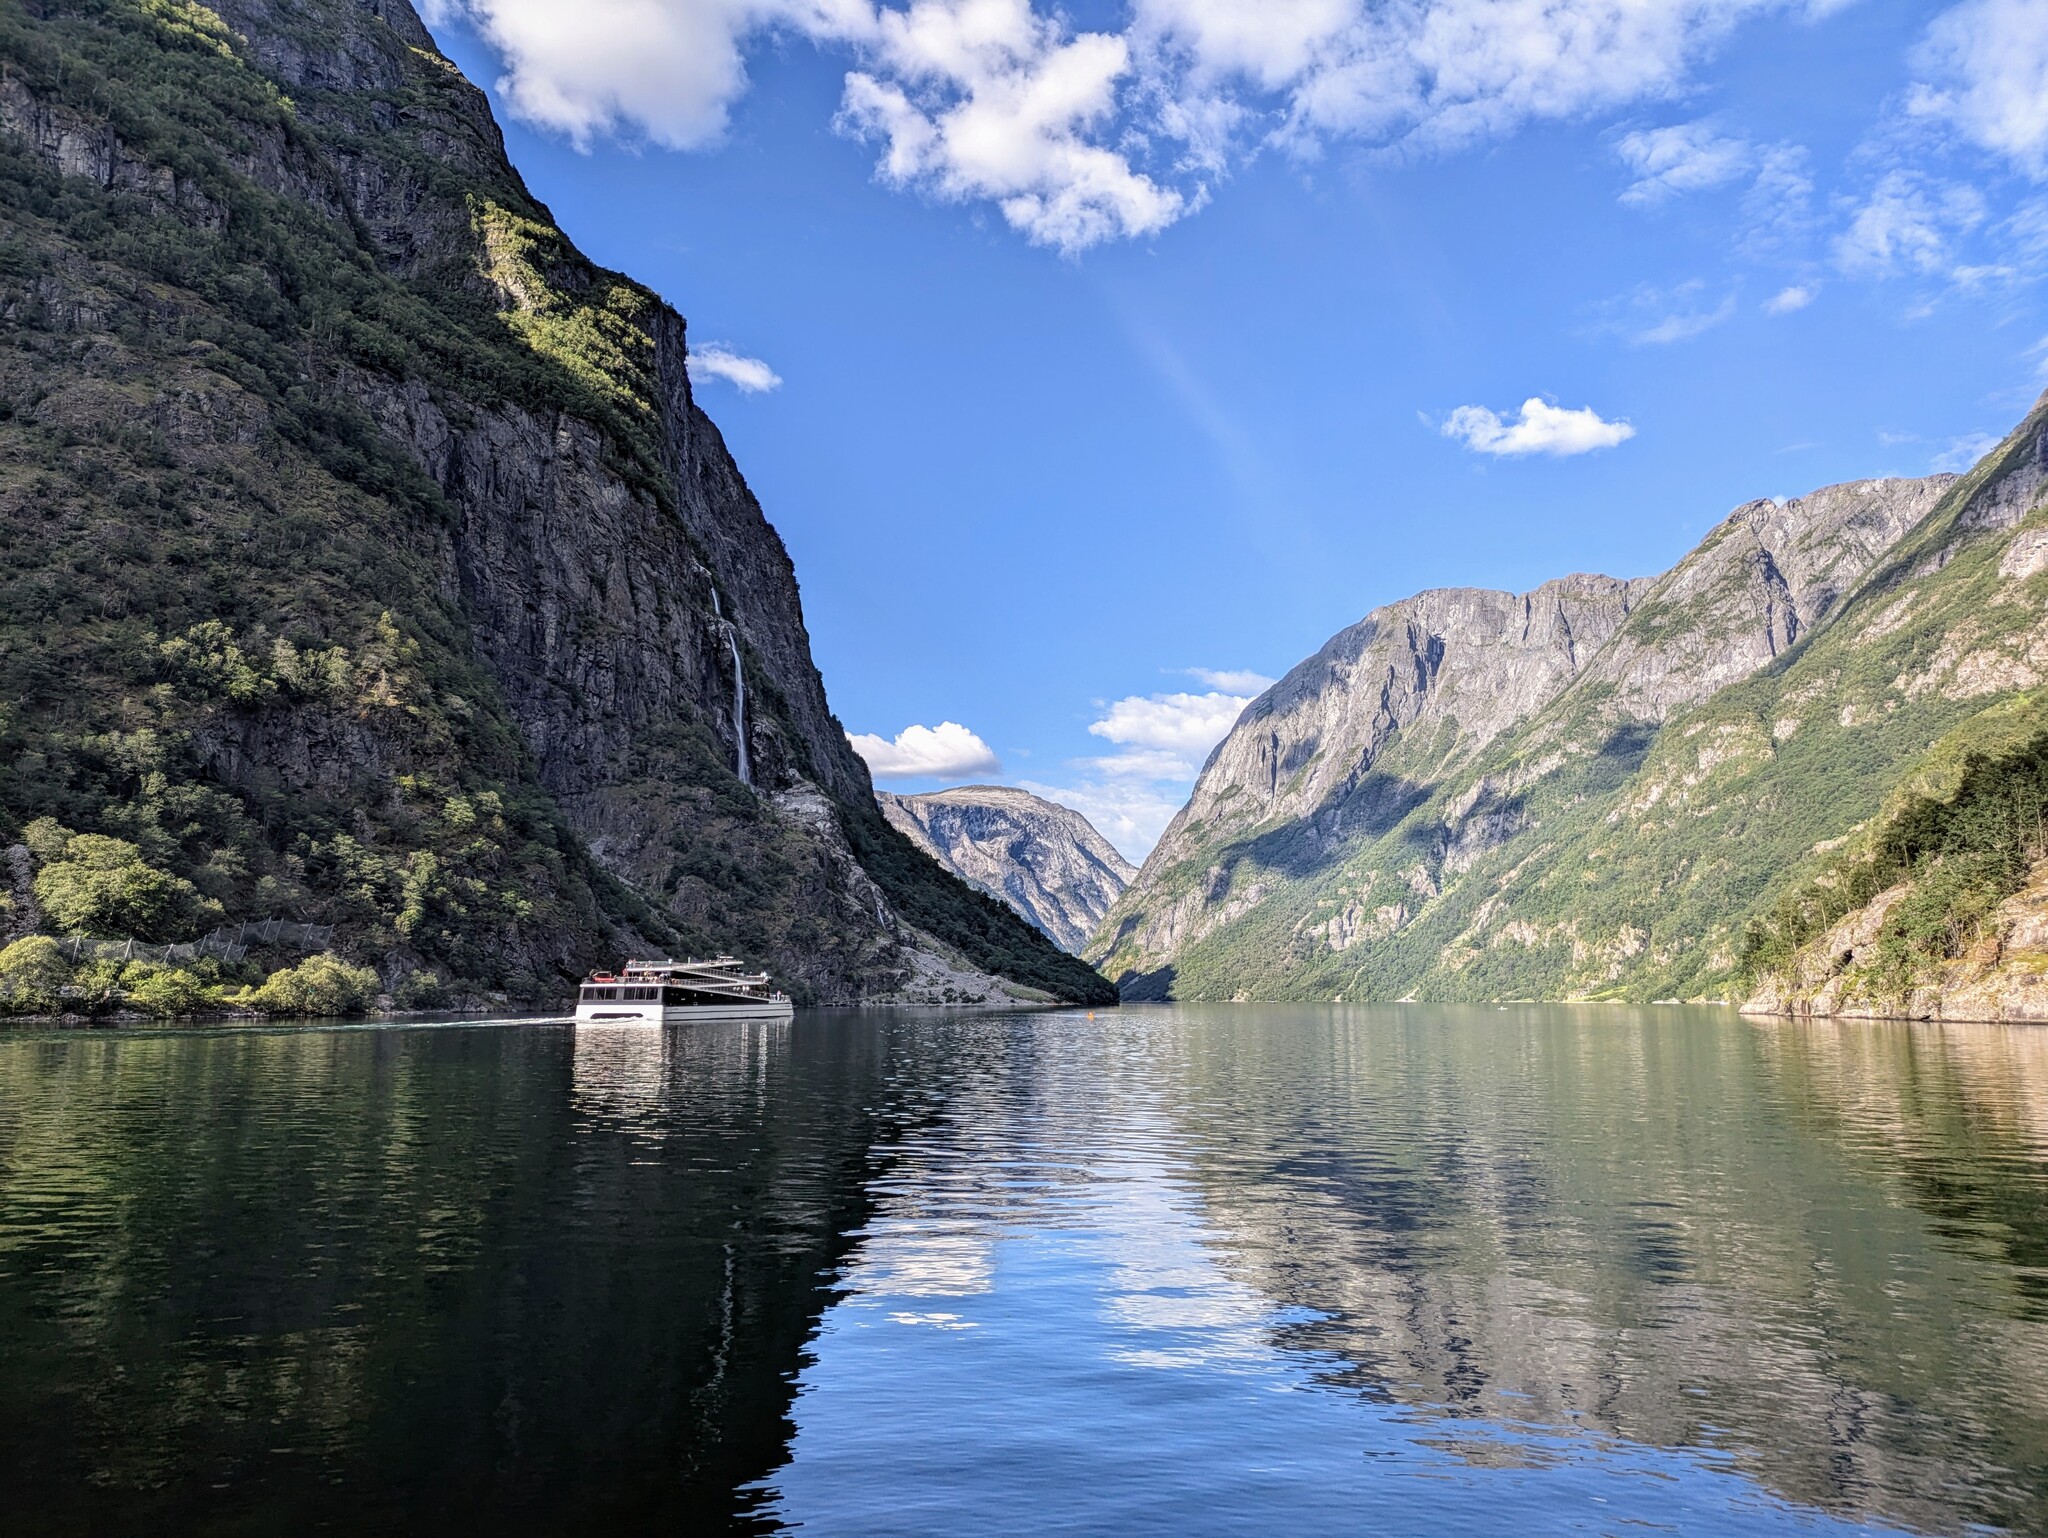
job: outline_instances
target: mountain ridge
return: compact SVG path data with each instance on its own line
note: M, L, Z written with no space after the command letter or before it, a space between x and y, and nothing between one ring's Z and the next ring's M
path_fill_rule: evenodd
M1137 871L1079 812L1013 787L973 785L914 795L877 792L877 798L890 822L933 858L974 887L1009 904L1067 951L1077 953Z
M1788 830L1813 817L1822 840L1845 809L1870 805L1906 750L1853 754L1853 774L1817 762L1803 782L1773 783L1771 794L1799 812L1772 818L1731 793L1684 827L1654 809L1675 785L1686 798L1757 763L1757 741L1792 759L1816 739L1809 708L1779 709L1753 734L1717 717L1802 664L1850 611L1901 579L1893 567L1920 532L1947 518L1992 539L2029 514L2039 487L1987 469L2002 456L2033 463L2040 407L1971 475L1842 483L1785 503L1743 503L1670 571L1646 580L1591 579L1598 645L1565 649L1556 618L1515 639L1510 667L1458 672L1451 659L1484 655L1457 626L1389 624L1425 614L1431 594L1378 609L1252 703L1206 764L1189 803L1085 951L1134 997L1502 997L1724 995L1736 987L1742 916L1789 867ZM1917 699L1893 731L1925 716L1934 737L1956 714ZM1371 630L1341 679L1328 665L1339 640ZM1527 607L1551 586L1460 603ZM1712 725L1709 750L1674 772L1683 744ZM1629 784L1639 784L1638 828L1622 833ZM1933 580L1957 551L1929 560L1913 582ZM1764 869L1754 857L1768 843L1788 864ZM1808 806L1806 798L1832 783L1837 804ZM1813 699L1837 686L1801 678ZM1654 898L1684 892L1663 914ZM1278 786L1267 760L1292 775Z

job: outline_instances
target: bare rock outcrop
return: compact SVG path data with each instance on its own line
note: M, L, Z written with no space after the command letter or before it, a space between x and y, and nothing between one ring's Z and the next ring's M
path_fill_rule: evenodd
M1934 968L1920 967L1904 986L1896 985L1884 964L1881 943L1887 917L1914 890L1909 882L1891 887L1802 948L1789 967L1765 977L1741 1007L1744 1014L1806 1018L1874 1018L1992 1022L2048 1022L2048 862L2036 867L2025 887L2001 903L1966 953Z
M1016 788L976 785L917 795L877 794L888 820L924 851L973 886L1004 901L1063 948L1076 954L1137 871L1081 814Z

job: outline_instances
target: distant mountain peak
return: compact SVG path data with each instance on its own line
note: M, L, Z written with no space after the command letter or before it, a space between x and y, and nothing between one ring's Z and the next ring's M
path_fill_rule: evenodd
M1080 813L1014 787L974 785L916 795L878 794L877 798L890 822L942 865L977 888L1005 902L1062 947L1076 953L1137 871Z

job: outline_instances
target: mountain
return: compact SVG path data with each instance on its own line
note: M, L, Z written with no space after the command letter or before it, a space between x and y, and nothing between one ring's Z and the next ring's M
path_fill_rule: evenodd
M1064 949L1077 953L1137 871L1079 813L1012 787L970 786L913 796L878 793L878 800L890 823L932 858L975 888L1004 901Z
M690 387L684 320L649 289L583 258L512 169L484 97L446 60L405 0L41 0L0 5L0 485L0 842L119 864L154 902L104 906L91 927L180 940L215 922L281 916L337 926L340 947L395 979L542 1000L589 966L647 950L730 951L768 965L806 1001L1028 995L1100 1000L1107 985L999 905L942 871L887 824L831 710L811 656L791 561Z
M1771 954L1751 929L1823 871L1831 854L1934 759L1969 761L1991 724L1975 719L2048 677L2045 401L1967 476L1861 482L1738 508L1670 572L1651 580L1569 577L1521 596L1463 590L1427 593L1369 614L1253 702L1207 762L1190 801L1086 949L1134 997L1431 998L1736 996Z

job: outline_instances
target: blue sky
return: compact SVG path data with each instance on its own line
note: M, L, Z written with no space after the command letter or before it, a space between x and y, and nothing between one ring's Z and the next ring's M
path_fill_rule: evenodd
M1779 4L1760 0L1156 0L1032 10L1030 0L591 0L442 0L426 13L444 47L492 93L520 169L586 251L660 289L689 319L699 392L795 557L817 658L836 710L892 789L988 780L1026 784L1080 808L1133 857L1147 850L1243 698L1377 605L1434 585L1528 586L1575 569L1634 576L1666 568L1736 503L1854 478L1962 467L2048 384L2048 2Z

